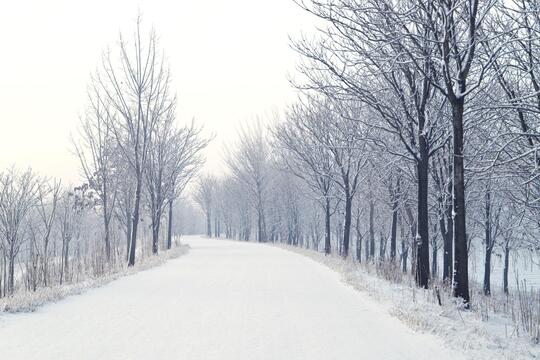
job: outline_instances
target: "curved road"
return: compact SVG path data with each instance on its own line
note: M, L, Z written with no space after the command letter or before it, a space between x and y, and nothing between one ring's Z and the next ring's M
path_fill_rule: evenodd
M180 359L196 360L229 359L233 360L354 359L453 359L459 358L434 337L413 332L363 294L343 284L336 273L310 259L285 250L257 244L189 237L185 239L192 247L189 253L162 266L114 281L109 284L43 307L31 314L4 315L0 317L0 356L5 359Z

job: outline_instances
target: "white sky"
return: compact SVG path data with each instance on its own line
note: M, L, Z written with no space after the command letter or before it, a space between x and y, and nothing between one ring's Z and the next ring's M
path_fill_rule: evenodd
M232 141L240 124L281 109L296 96L288 82L287 75L294 74L298 56L289 46L288 36L312 31L314 21L291 0L264 1L260 0L206 0L151 1L107 0L78 1L70 0L20 0L4 2L0 15L0 37L2 48L0 59L0 170L13 164L23 168L30 166L43 175L59 177L70 182L78 182L80 173L77 159L71 152L70 134L76 131L79 116L86 106L86 88L90 74L97 66L102 52L106 47L115 45L120 31L131 36L138 8L143 14L143 26L154 25L169 62L179 100L178 113L179 122L184 123L193 118L217 137L207 152L208 168L212 171L220 171L223 144Z

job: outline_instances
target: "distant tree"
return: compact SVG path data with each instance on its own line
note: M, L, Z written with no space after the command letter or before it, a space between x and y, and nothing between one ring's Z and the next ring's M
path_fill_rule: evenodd
M194 199L199 205L205 214L206 220L206 233L208 237L212 237L212 212L214 204L215 193L215 189L217 182L216 178L210 175L204 175L199 178L197 183L194 195Z
M271 151L268 141L268 135L266 130L259 120L251 126L247 126L240 129L239 139L234 151L229 151L226 158L226 162L232 174L237 181L245 186L245 190L248 192L250 203L257 215L257 242L267 242L266 213L266 204L269 194L271 159L270 155Z
M169 144L170 157L166 165L165 180L168 185L166 196L168 210L167 249L170 249L172 244L173 214L173 205L175 200L179 198L188 184L196 175L204 163L204 159L202 152L212 139L201 137L202 127L197 127L193 121L191 124L177 129L171 134Z
M78 138L72 140L77 155L79 159L84 177L91 189L96 193L100 200L99 208L103 220L105 253L107 261L111 262L111 247L110 234L111 220L115 210L118 186L118 174L114 151L119 148L114 144L115 139L111 126L115 112L106 94L102 93L99 81L93 78L88 91L88 108L85 115L80 121Z
M283 161L289 171L304 181L307 186L311 189L315 199L322 207L325 215L324 219L325 229L324 248L325 254L331 254L331 216L333 212L332 203L334 184L331 177L334 171L334 163L330 151L323 143L318 140L316 133L320 131L324 132L324 128L317 128L317 123L311 120L310 110L299 104L290 108L286 121L276 125L274 130L275 144L281 151Z
M96 203L96 199L93 194L89 189L88 185L85 184L63 193L60 200L59 226L62 243L61 254L61 262L59 283L61 284L65 281L69 281L70 277L70 243L74 240L78 240L81 235L81 227L83 219L87 211L95 207Z
M53 227L58 214L59 200L60 202L62 188L60 180L51 181L44 181L38 191L38 200L36 208L40 224L42 240L41 251L41 280L45 286L49 286L49 246Z
M30 170L21 172L12 166L10 169L0 174L0 233L3 238L3 243L8 259L8 269L7 290L10 295L14 293L15 263L16 258L25 239L25 224L31 211L36 205L38 201L40 184L41 182L35 173Z

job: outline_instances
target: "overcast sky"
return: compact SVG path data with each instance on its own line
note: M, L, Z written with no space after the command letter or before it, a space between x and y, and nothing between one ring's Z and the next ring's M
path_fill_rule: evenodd
M0 16L0 37L3 51L0 60L0 170L12 164L24 168L30 166L43 175L58 177L73 183L80 181L80 166L71 151L70 134L76 132L79 116L84 110L86 102L86 89L91 71L95 69L104 49L117 43L119 31L131 35L138 9L143 13L143 26L154 26L168 58L179 100L178 121L183 124L193 118L217 137L207 152L208 168L215 172L220 172L223 144L234 140L236 130L240 124L282 109L296 97L286 77L293 74L299 57L290 49L288 37L312 31L313 20L291 0L264 1L260 0L182 0L174 1L156 0L140 1L94 0L90 1L58 0L21 0L4 3Z

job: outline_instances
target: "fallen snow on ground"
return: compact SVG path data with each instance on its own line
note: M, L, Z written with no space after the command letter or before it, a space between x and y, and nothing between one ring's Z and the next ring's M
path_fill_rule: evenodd
M191 247L189 254L153 269L118 279L106 285L40 308L35 313L11 314L0 317L0 354L7 359L225 359L274 359L283 360L306 359L415 359L465 359L460 354L445 347L442 340L432 335L416 333L368 296L341 282L339 274L325 266L306 257L278 248L255 244L192 237L186 240Z
M136 262L135 266L118 269L95 278L89 278L73 283L67 283L46 287L41 287L32 292L26 291L18 291L12 296L0 298L0 317L2 312L14 313L21 312L31 312L48 303L60 300L68 296L77 295L91 288L102 286L120 277L129 275L158 266L171 259L173 259L185 254L189 251L189 246L182 244L167 251L160 252L157 256L152 256L141 259Z
M455 299L441 291L442 306L439 305L434 291L419 289L412 284L413 278L405 276L402 283L393 283L374 274L374 266L362 266L352 260L347 260L335 255L328 256L314 251L286 245L277 245L283 248L306 256L329 267L339 273L343 281L368 296L382 308L420 333L429 333L437 336L445 342L452 351L460 351L469 359L481 360L486 359L535 359L540 358L540 345L533 344L526 334L519 334L512 320L498 314L484 314L481 309L463 310Z

